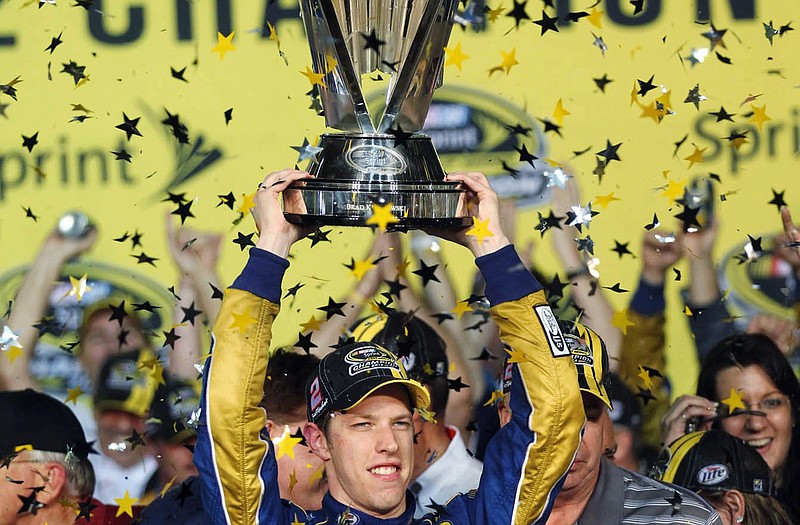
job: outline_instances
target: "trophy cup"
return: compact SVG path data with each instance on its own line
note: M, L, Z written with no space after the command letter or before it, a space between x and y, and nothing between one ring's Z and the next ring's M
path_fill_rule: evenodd
M301 192L306 214L286 213L288 222L310 225L365 225L377 206L391 206L392 221L388 229L403 230L418 228L457 228L469 224L464 205L464 192L457 183L444 182L444 172L430 137L420 134L435 88L441 85L445 46L448 41L458 0L299 0L315 72L324 75L320 95L327 126L345 132L323 134L318 145L322 149L312 157L307 170L316 177L291 186ZM385 109L378 126L373 124L360 84L361 75L377 70L390 75Z

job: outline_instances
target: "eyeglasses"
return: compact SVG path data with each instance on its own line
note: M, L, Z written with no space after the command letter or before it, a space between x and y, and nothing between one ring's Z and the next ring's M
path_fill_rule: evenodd
M760 402L752 403L744 402L745 407L749 410L754 410L763 412L767 414L778 412L789 406L791 402L788 396L780 394L772 394L762 399Z

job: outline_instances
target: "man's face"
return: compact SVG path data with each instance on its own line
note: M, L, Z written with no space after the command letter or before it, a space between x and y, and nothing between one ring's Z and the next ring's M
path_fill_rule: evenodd
M321 458L314 454L309 447L298 444L293 447L294 459L288 454L283 454L277 459L279 488L281 497L291 501L305 509L312 510L321 508L322 500L328 488L327 480L325 474L325 465ZM288 426L289 434L294 434L306 424L307 420L303 417L279 424L273 424L270 429L270 437L274 439L282 436Z
M579 492L586 491L591 494L599 474L600 463L604 448L604 436L605 428L609 423L604 404L600 399L592 394L581 392L587 419L579 449L562 488L562 493Z
M143 419L135 415L120 411L109 410L96 413L95 418L98 430L98 439L103 454L111 458L121 466L127 468L142 461L145 455L149 452L148 447L130 441L135 430L140 436L145 434L145 423Z
M159 463L159 467L165 480L172 480L177 485L189 477L198 475L198 472L193 462L193 453L187 446L181 443L174 443L156 442L152 444ZM187 445L194 446L195 438L191 438Z
M413 462L413 428L409 394L402 385L389 385L378 390L346 413L337 413L330 422L326 442L329 462L327 466L329 489L333 497L340 502L379 518L398 517L405 509L406 489L411 478Z

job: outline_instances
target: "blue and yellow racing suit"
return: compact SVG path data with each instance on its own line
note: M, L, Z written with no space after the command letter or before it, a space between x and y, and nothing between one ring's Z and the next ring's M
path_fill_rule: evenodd
M406 513L394 519L380 519L344 506L327 493L320 510L305 510L280 498L275 452L265 428L266 414L260 406L269 355L272 325L278 313L282 278L289 261L253 247L247 265L226 294L213 330L212 351L205 364L203 381L202 418L194 455L202 486L203 508L211 524L261 525L322 524L407 525L411 523L441 523L485 525L511 524L516 525L544 524L580 443L581 430L585 419L575 366L537 280L525 269L512 245L475 260L485 280L492 315L514 363L511 398L512 420L492 438L485 456L483 473L478 490L455 497L436 513L414 521L415 497L408 491Z

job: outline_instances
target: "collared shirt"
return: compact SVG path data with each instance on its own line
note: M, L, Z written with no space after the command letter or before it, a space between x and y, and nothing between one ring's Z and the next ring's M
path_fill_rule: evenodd
M409 488L415 495L417 500L415 518L419 519L433 510L429 505L432 501L438 504L446 504L452 497L469 491L478 487L483 466L481 462L470 455L457 428L448 425L447 429L451 439L446 451L423 472L416 479Z
M681 487L660 482L634 472L619 467L602 457L598 481L583 514L575 524L580 525L606 525L613 524L628 525L639 524L722 525L720 517L706 501L696 494Z

